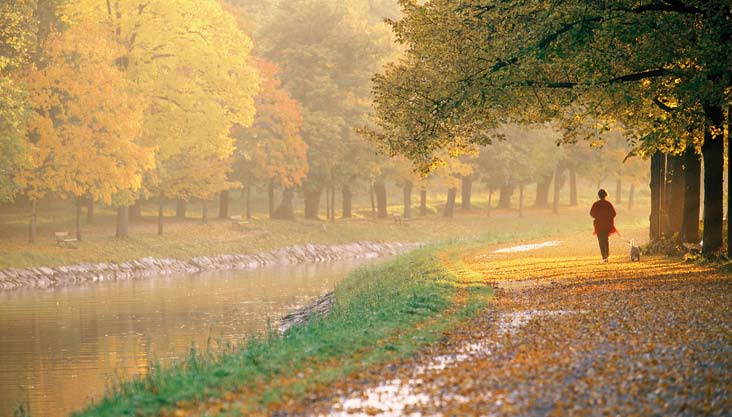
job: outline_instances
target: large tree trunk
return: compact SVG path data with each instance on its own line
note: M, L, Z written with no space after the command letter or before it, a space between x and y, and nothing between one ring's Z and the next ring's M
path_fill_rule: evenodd
M76 217L75 221L76 235L76 239L79 241L83 240L82 239L81 226L81 222L82 202L81 197L76 197Z
M322 193L322 189L319 188L315 190L308 190L304 191L304 215L306 219L315 220L319 218L319 206L321 198Z
M33 200L31 203L31 212L29 224L29 243L32 244L36 243L37 239L37 201Z
M564 172L566 167L563 162L559 162L556 168L555 172L553 194L553 203L552 210L553 208L553 213L557 214L559 212L560 200L560 192L564 182Z
M523 217L524 196L524 184L519 185L519 217Z
M682 241L686 243L699 243L699 224L701 192L701 162L699 156L696 152L693 145L688 145L683 156L685 177L684 184L685 190L684 194L683 215L681 234Z
M662 224L661 225L662 217L661 213L662 207L662 194L663 184L665 180L665 155L658 150L651 156L650 175L651 203L651 211L649 219L650 226L649 231L649 237L651 241L656 241L661 238Z
M294 194L294 188L284 188L282 195L282 199L279 205L275 211L273 218L277 219L294 220L294 210L293 206Z
M451 218L454 216L455 201L457 192L457 188L453 188L448 189L447 200L444 210L444 217Z
M275 205L274 200L274 182L270 181L267 188L268 196L268 215L270 219L274 218Z
M549 206L548 200L550 187L552 182L552 176L550 175L545 178L537 183L536 190L535 206L538 208L548 208Z
M160 196L158 200L158 205L157 228L157 233L160 237L161 236L163 235L164 223L164 200L162 196Z
M671 173L668 190L668 226L667 235L680 237L683 220L683 213L685 186L684 182L685 176L682 156L668 156L667 170Z
M631 183L629 191L628 199L627 208L629 211L633 209L634 199L635 188L635 184Z
M616 180L616 184L615 201L617 205L622 204L622 182L621 178Z
M344 185L342 189L342 218L352 218L352 198L353 196L349 185Z
M403 187L403 218L407 219L411 217L411 197L413 185L410 181L406 181Z
M86 200L86 215L87 213L86 220L87 224L92 224L94 221L94 201L91 197Z
M128 237L129 233L129 206L123 206L118 206L117 212L116 235L117 238L124 238Z
M420 192L420 216L426 216L427 214L427 193L426 189L421 189Z
M570 196L570 206L578 206L577 191L576 172L574 167L569 166L569 174Z
M377 218L386 218L388 214L387 211L387 198L386 187L384 183L380 181L374 184L374 191L376 196L377 204Z
M704 141L702 148L704 167L704 178L703 253L708 255L719 251L723 245L723 183L724 151L723 130L724 117L721 107L705 105L704 108L707 119L705 126Z
M514 188L513 186L504 186L499 189L499 193L500 192L498 205L497 207L502 209L506 209L510 208L511 198L513 194Z
M247 220L251 219L252 215L251 208L251 186L248 182L245 188L244 196L245 200L245 208L246 218Z
M182 200L178 200L176 203L176 218L183 219L186 217L187 205L186 201Z
M220 192L219 197L219 213L218 215L219 219L227 219L229 216L229 190L225 190Z
M471 199L472 193L472 186L473 180L472 176L463 176L461 179L461 209L468 211L472 209Z
M201 220L202 224L207 224L208 220L208 202L207 200L203 200L201 201L202 209L202 215Z
M134 202L134 203L129 209L129 218L131 222L138 222L142 219L141 206L141 200L139 199Z

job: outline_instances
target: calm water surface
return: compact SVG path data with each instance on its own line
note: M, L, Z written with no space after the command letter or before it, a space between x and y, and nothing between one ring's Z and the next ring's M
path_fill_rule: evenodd
M241 341L245 336L265 330L268 317L273 325L285 313L330 289L351 270L371 260L354 260L322 264L309 264L264 268L248 271L206 273L189 276L165 277L136 281L104 283L46 291L25 291L0 293L0 417L11 416L18 403L27 399L33 416L65 416L103 394L107 386L119 380L146 373L149 362L158 360L165 364L185 356L192 344L205 348L209 341Z

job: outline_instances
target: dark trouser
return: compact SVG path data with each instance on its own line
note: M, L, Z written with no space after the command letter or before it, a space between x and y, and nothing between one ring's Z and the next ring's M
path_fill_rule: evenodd
M609 232L602 231L598 231L597 236L599 244L601 254L603 259L607 259L609 256Z

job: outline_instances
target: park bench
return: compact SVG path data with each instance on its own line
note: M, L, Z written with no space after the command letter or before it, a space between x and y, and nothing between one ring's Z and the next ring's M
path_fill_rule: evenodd
M55 237L57 245L63 247L69 247L76 248L78 240L69 236L69 233L64 231L65 232L54 232Z
M231 225L232 229L242 231L247 230L249 222L243 219L241 215L233 215L235 216L230 216Z

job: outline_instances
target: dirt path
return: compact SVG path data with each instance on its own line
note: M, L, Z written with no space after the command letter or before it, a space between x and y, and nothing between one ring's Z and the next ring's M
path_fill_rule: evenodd
M496 287L496 299L484 314L447 334L443 342L416 357L359 374L309 395L306 401L286 407L276 415L355 416L445 415L520 416L571 415L730 415L732 411L732 277L700 266L657 257L645 258L639 263L629 263L625 249L607 264L600 264L594 239L584 234L501 251L487 247L463 255L463 263ZM612 243L615 254L624 247L617 238Z

